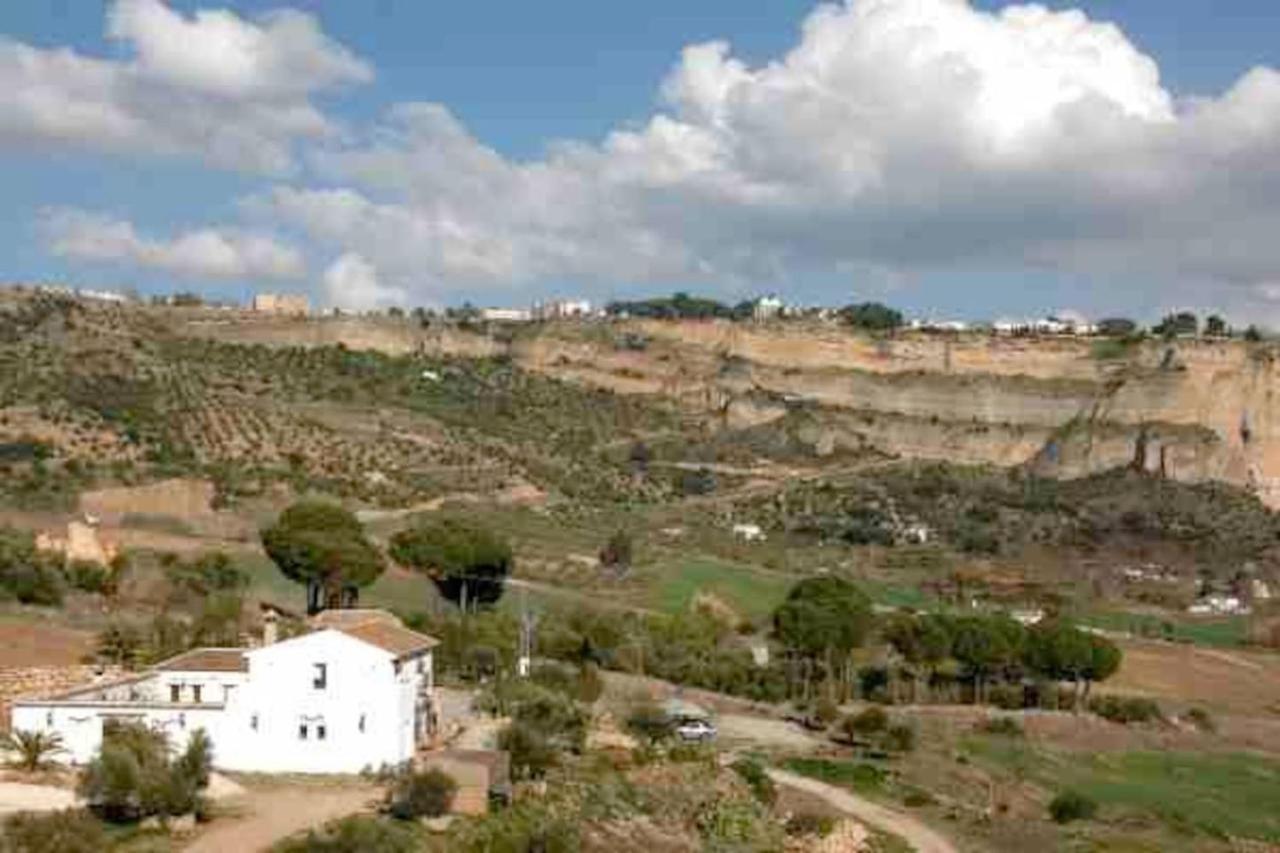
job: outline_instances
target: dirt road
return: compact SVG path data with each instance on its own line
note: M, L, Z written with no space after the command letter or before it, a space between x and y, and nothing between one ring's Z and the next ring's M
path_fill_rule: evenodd
M323 787L316 785L248 789L244 798L237 803L245 809L244 816L220 818L186 848L186 853L223 853L228 850L243 853L265 850L278 841L301 831L320 826L329 821L369 809L379 798L379 788L355 781L340 787Z
M771 769L767 772L775 783L811 794L822 799L832 806L859 821L883 831L901 837L919 853L957 853L957 849L943 837L913 817L890 809L859 797L844 789L781 770Z

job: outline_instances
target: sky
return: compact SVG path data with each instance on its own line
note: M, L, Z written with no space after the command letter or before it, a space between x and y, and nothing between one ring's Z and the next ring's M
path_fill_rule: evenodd
M295 0L8 0L0 6L0 234L0 280L43 281L244 299L256 291L308 291L317 304L351 308L455 304L516 305L554 296L582 296L597 301L691 290L734 300L772 291L801 304L883 300L921 316L1001 317L1071 310L1152 319L1174 308L1221 311L1234 321L1280 325L1280 4L1270 0L1079 0L1027 6L971 0L862 0L820 5L789 0L606 4L576 0L500 4Z

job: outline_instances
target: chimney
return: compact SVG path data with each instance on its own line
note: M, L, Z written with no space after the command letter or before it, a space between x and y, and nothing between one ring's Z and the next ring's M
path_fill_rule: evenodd
M279 636L279 613L275 610L271 608L266 608L262 616L263 626L262 642L263 646L267 646L277 643Z

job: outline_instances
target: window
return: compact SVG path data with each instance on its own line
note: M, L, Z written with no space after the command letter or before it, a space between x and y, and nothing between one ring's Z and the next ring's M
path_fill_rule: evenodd
M193 695L192 702L199 704L202 700L202 686L197 684L192 686Z
M181 684L170 684L170 702L177 703L181 701Z
M323 663L315 663L313 666L313 685L314 689L321 690L326 689L327 685L327 664Z
M417 674L421 675L425 673L425 661L422 657L417 660Z
M358 728L359 732L364 733L366 729L366 714L361 714L358 721Z
M308 725L305 723L301 723L299 726L299 740L308 740Z
M322 741L326 739L326 735L327 733L325 724L322 723L317 725L317 739Z
M250 726L253 731L257 731L259 727L259 715L255 713L251 715L250 722Z

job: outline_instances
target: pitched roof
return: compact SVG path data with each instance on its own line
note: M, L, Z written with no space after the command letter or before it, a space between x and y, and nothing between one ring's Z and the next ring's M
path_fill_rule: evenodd
M439 644L438 640L399 625L380 620L371 620L350 625L335 625L332 629L382 649L400 658L433 648Z
M155 665L152 669L164 671L195 672L248 672L248 664L245 654L245 649L215 648L201 648L186 652Z

